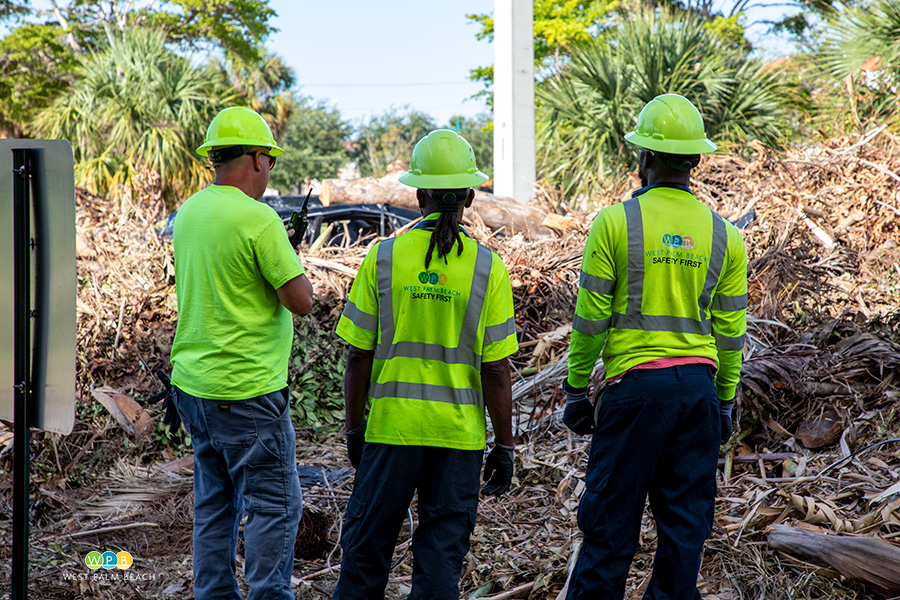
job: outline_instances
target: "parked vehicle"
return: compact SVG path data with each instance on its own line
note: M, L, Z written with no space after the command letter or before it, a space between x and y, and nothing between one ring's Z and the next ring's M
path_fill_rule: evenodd
M385 237L419 217L419 212L384 204L359 204L323 206L316 195L311 195L309 201L308 214L309 226L303 239L307 245L313 243L324 232L328 232L325 246L348 246L377 237ZM291 196L265 196L261 200L271 206L287 225L294 211L299 211L306 195ZM168 215L160 233L164 239L171 239L176 211Z

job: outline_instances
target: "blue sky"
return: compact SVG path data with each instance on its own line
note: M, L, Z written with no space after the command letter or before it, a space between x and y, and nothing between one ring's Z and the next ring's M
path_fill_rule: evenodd
M392 0L388 3L365 0L270 0L270 6L279 14L273 23L280 31L269 38L267 46L281 56L295 71L300 93L328 101L339 109L344 118L353 121L384 113L392 107L400 108L407 105L433 116L439 125L445 125L453 115L473 116L486 111L484 100L466 100L482 88L469 80L469 69L493 64L493 46L488 42L474 39L480 26L466 19L465 14L492 13L494 0Z
M281 56L295 70L299 90L302 94L325 100L339 109L344 118L355 122L407 105L433 116L440 126L446 125L453 115L474 116L487 110L483 99L469 99L482 88L468 79L470 69L493 64L493 45L487 41L475 40L480 26L466 19L465 14L493 13L493 0L392 0L386 3L367 0L270 0L270 5L278 14L273 23L280 31L269 38L267 46ZM787 52L786 45L764 37L767 28L759 21L778 18L790 5L758 0L748 14L750 40L760 42L768 54L777 55ZM721 0L716 5L726 11L734 2Z

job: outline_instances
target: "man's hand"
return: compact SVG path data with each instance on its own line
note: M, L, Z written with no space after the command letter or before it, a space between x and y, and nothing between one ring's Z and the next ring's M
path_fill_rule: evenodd
M570 430L579 435L585 435L593 433L594 428L593 415L593 406L588 397L587 392L587 388L572 388L565 379L563 385L567 398L563 418L563 422Z
M352 466L357 470L360 464L365 443L365 433L368 420L364 420L361 425L350 431L345 432L347 437L346 441L348 456Z
M514 468L513 464L514 448L510 446L504 446L496 443L494 447L490 452L485 462L484 471L484 480L488 482L482 489L482 493L486 495L494 495L499 496L505 493L510 489Z
M732 410L735 402L733 400L728 402L720 401L719 405L720 427L721 432L720 439L721 445L727 443L733 433Z

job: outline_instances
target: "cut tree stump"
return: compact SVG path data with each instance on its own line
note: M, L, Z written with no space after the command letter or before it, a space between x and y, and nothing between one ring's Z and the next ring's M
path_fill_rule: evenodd
M352 180L329 179L323 180L320 200L324 205L345 204L385 204L415 210L419 210L415 189L399 182L399 178L406 170L393 168L384 177L378 178L369 177ZM548 216L542 211L532 206L520 203L510 198L502 197L476 190L475 199L471 209L478 214L487 226L494 230L504 228L506 233L510 235L520 232L530 239L538 239L556 236L552 230L543 223Z
M834 569L849 578L889 596L900 594L900 546L888 542L877 538L867 537L827 535L787 526L771 526L768 535L768 542L771 547L814 563Z

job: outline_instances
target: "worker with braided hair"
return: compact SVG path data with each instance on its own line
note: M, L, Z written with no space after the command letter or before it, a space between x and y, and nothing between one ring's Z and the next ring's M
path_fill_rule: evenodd
M517 350L511 287L506 267L496 254L472 240L460 225L461 216L474 200L474 188L488 179L476 166L471 145L453 130L435 130L418 142L413 151L409 170L399 181L415 188L423 220L409 232L376 244L362 262L336 333L350 344L345 377L346 426L348 455L357 472L341 540L343 561L334 599L384 598L394 547L414 494L418 493L418 523L411 543L414 561L410 599L458 599L459 579L475 523L486 434L486 408L493 426L494 444L484 463L485 495L501 495L509 489L513 472L510 375L507 357Z

